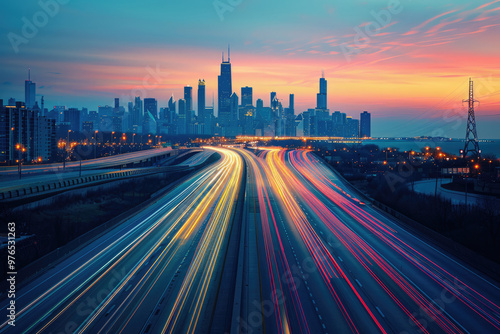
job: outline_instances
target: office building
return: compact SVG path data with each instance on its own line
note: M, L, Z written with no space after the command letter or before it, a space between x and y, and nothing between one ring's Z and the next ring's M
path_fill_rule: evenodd
M245 107L245 106L249 105L253 105L253 88L251 87L246 86L241 88L241 106Z
M224 53L222 56L221 73L218 77L218 113L219 125L221 128L221 134L224 135L228 131L231 126L231 104L232 86L231 67L229 49L228 52L228 59L226 62L224 59Z
M296 116L295 118L294 105L294 94L290 94L289 99L289 107L285 109L285 136L296 136L295 122Z
M204 124L208 124L207 116L205 112L206 104L206 95L205 84L205 80L199 80L198 85L198 92L197 96L198 102L197 100L198 108L198 124L199 122L201 129L202 127L201 134L205 133L204 132Z
M371 114L366 111L364 111L364 112L360 114L360 137L363 138L370 138L371 136Z
M73 132L78 132L80 131L81 117L81 111L76 108L70 108L64 111L64 122L70 124L70 130Z
M29 70L29 75L28 80L25 81L25 105L27 109L31 109L35 105L36 93L36 84L30 80L30 72Z
M135 97L135 101L133 113L131 119L132 117L132 127L137 127L142 126L143 110L143 106L142 101L140 97Z
M155 119L158 119L158 111L157 100L153 98L144 98L143 102L144 104L144 113L145 115L146 111L150 113Z
M239 106L239 98L236 93L231 94L230 103L230 126L228 131L226 128L226 133L223 134L226 136L236 136L241 134L241 130L240 129L238 120Z
M326 110L327 108L327 81L324 77L324 74L323 76L320 80L319 85L320 91L317 95L317 109L321 109Z
M145 134L156 134L157 132L157 123L155 118L149 111L145 111L142 128L142 133Z
M186 106L186 102L184 99L180 99L179 101L178 99L178 107L179 111L177 121L177 127L176 125L177 130L177 134L186 134L187 132L186 119L186 111L187 113Z

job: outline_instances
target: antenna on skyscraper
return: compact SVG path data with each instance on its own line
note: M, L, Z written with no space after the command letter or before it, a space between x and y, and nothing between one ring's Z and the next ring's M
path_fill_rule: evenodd
M30 81L30 67L28 70L28 81Z
M322 73L322 78L325 78L325 72L323 68Z
M222 52L222 62L224 62L224 52Z
M228 44L228 62L230 62L230 44Z

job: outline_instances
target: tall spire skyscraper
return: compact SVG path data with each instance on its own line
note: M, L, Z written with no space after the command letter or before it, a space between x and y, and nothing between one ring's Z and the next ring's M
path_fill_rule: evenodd
M30 78L30 70L29 68L28 76L28 80L25 81L25 102L26 108L30 109L31 108L35 105L36 93L36 83L32 82Z
M319 82L320 86L320 90L318 95L317 93L317 109L321 109L326 110L327 108L327 81L324 77L324 72L322 72L322 79L321 77Z
M218 77L218 111L219 123L222 128L222 135L226 135L227 131L231 125L231 105L232 83L231 73L230 52L228 47L228 59L226 62L224 59L224 55L222 55L221 73Z

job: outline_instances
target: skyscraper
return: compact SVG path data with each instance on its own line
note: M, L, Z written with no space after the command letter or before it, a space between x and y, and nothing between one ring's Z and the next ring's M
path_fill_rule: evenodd
M184 99L186 103L186 110L189 111L193 110L192 99L192 87L188 85L184 87Z
M224 128L229 129L231 125L231 100L232 88L231 67L229 49L228 51L228 59L226 62L224 59L224 53L222 56L221 73L218 77L218 112L219 124L222 128L222 134L225 135Z
M156 119L158 119L158 113L157 100L153 98L145 98L144 101L144 115L148 112Z
M230 130L226 131L225 135L230 136L235 136L240 134L238 123L239 100L239 98L236 93L233 93L230 98Z
M178 99L178 107L179 111L177 127L177 133L180 134L185 134L187 133L186 120L186 113L187 111L186 106L186 102L184 99L180 99L179 101Z
M241 87L241 106L245 107L245 106L249 105L253 105L253 91L252 87L245 86L247 87Z
M119 98L115 98L114 101L115 102L114 107L114 113L117 114L120 112L119 102Z
M76 108L70 108L64 111L64 122L70 123L70 128L72 132L78 132L80 131L81 117L81 111Z
M285 135L288 136L296 136L295 122L294 101L294 94L290 94L289 97L289 107L285 109Z
M321 79L320 77L319 86L320 89L319 94L317 94L317 109L321 109L326 110L327 108L327 81L324 77L324 73Z
M28 80L25 81L25 105L27 109L31 109L35 104L36 94L36 83L32 82L30 79L30 69L29 71L29 75Z
M176 102L174 98L173 93L172 95L168 102L168 107L171 113L174 114L175 114L176 110Z
M207 123L206 119L205 110L206 105L205 86L205 80L199 80L198 87L198 114L199 122L203 124Z
M273 105L274 102L276 97L276 92L271 92L270 95L270 107L273 108L274 108Z
M140 97L135 97L135 103L133 112L132 117L132 128L137 128L142 127L142 123L143 109L142 101Z
M370 138L371 136L371 114L366 111L362 112L364 113L360 113L360 137L366 137Z

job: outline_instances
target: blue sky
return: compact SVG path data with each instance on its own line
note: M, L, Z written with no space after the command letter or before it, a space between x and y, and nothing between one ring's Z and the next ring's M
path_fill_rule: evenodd
M0 22L2 37L0 41L0 98L14 97L22 100L27 68L32 67L32 79L37 83L38 100L43 94L48 105L63 105L96 109L98 105L111 104L114 97L121 97L124 105L134 95L158 98L160 106L165 105L170 95L181 96L183 85L195 86L199 78L206 79L208 96L215 92L221 54L229 42L232 48L233 88L239 95L239 86L254 86L254 99L262 98L267 105L270 91L277 91L280 98L286 101L288 93L296 93L296 113L314 106L319 76L324 68L329 85L329 108L357 117L362 110L370 110L374 119L373 133L378 136L429 135L436 133L435 126L443 122L444 136L462 137L466 130L449 121L450 113L464 114L460 101L467 96L467 80L471 75L477 84L481 103L477 111L479 136L485 138L498 137L500 98L500 66L498 60L500 44L495 41L500 32L500 1L399 1L265 1L261 0L221 1L86 1L70 0L58 5L58 12L43 22L43 9L37 0L14 1L8 0L4 4ZM17 54L8 38L15 34L23 38L23 17L32 23L39 18L38 32L19 45ZM156 81L143 82L151 69L160 69ZM220 16L214 4L227 9ZM41 1L47 5L57 0Z

